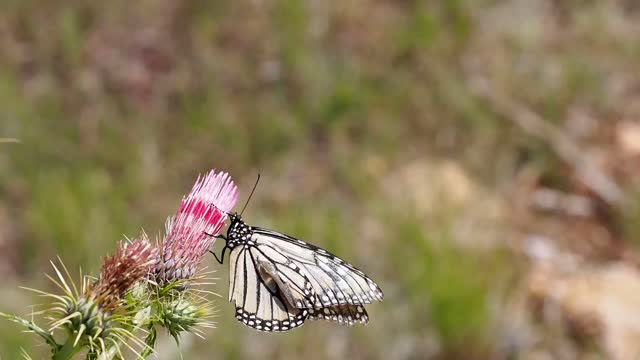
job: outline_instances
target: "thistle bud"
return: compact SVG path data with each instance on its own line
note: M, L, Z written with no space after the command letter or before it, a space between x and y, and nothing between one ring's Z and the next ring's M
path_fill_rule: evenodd
M59 297L60 302L56 308L58 314L58 320L53 323L52 330L61 326L68 330L75 346L88 346L91 352L99 352L104 350L106 344L118 342L109 337L117 332L116 337L121 338L128 336L128 331L122 327L131 322L123 301L124 296L135 283L142 279L149 272L157 257L157 252L145 238L129 243L120 242L116 254L104 260L100 276L93 284L85 283L80 294L73 294L69 288L66 296Z
M205 325L207 324L206 319L208 315L208 310L205 305L196 303L189 299L183 298L171 301L164 306L160 315L164 326L170 333L173 337L177 339L179 334L184 331L186 332L193 331L196 326Z
M95 343L99 342L99 338L103 340L108 337L113 324L110 318L110 314L99 307L94 301L84 298L74 301L67 298L64 315L70 320L64 323L64 327L77 337L78 341L84 338L90 342Z

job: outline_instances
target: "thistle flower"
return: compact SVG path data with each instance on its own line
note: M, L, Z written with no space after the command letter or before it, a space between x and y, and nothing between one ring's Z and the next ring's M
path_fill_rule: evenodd
M147 352L149 347L136 338L132 332L136 327L134 314L139 311L141 303L131 302L129 297L124 295L130 292L133 285L143 279L152 269L158 257L158 251L144 238L131 242L120 242L114 256L105 258L100 275L97 279L86 276L82 278L82 287L78 289L64 264L60 261L62 271L52 262L57 279L47 275L64 293L59 295L33 289L29 289L43 296L55 299L53 306L39 313L52 321L51 326L48 330L41 328L32 320L27 320L15 315L0 313L1 317L27 327L32 332L40 336L51 348L53 360L68 360L82 350L87 350L87 359L96 359L105 355L105 359L112 358L117 355L122 359L121 346L127 346L135 352L128 344L129 340L136 342ZM62 344L58 343L53 333L58 329L65 329L67 335Z
M89 292L84 295L101 306L102 309L112 310L117 307L126 292L137 282L147 275L157 260L158 256L158 250L151 245L144 233L142 239L129 243L120 242L117 250L114 256L105 258L99 278L93 285L88 288Z
M88 346L91 352L103 352L108 343L117 346L120 341L131 337L129 332L126 328L128 321L128 314L123 301L123 297L133 284L142 279L151 269L157 258L157 251L146 238L128 243L121 241L114 256L105 258L99 278L93 282L85 280L79 294L73 286L73 291L66 283L60 272L56 269L67 296L56 297L59 301L55 309L58 313L57 320L52 325L52 330L62 326L68 330L73 340L73 346Z
M237 188L227 173L212 171L198 178L190 193L182 199L179 209L174 217L169 217L166 224L166 234L157 248L152 246L144 233L141 239L131 242L120 242L114 256L105 258L98 278L83 276L81 289L77 288L64 264L60 260L62 272L53 264L58 278L49 277L64 293L60 295L34 290L43 296L55 299L54 306L40 313L52 321L50 329L43 329L34 322L15 315L0 313L0 317L21 324L41 337L52 348L52 358L56 360L68 360L80 351L86 351L86 359L100 359L123 358L120 348L125 346L137 353L129 344L134 342L143 348L136 358L144 359L154 351L156 337L156 326L163 326L178 342L180 333L188 332L203 336L199 327L213 327L209 319L213 314L211 301L207 296L210 292L196 286L187 288L183 280L202 279L204 274L195 275L202 258L213 244L216 236L223 226L227 215L237 200ZM61 328L67 331L61 345L54 334ZM147 332L144 342L133 334L140 330Z
M231 210L237 200L237 188L228 174L223 172L217 173L213 170L203 176L198 178L190 193L182 199L179 209L174 217L169 217L166 223L166 234L160 245L160 257L155 267L154 275L156 282L162 285L173 283L177 281L193 278L202 259L216 239L205 234L218 234L223 226L226 219L226 213Z

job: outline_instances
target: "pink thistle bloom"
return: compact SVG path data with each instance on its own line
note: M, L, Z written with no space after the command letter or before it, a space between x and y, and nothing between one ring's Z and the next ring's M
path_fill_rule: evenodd
M228 174L223 172L217 173L213 170L203 176L199 176L190 193L182 199L179 209L175 216L168 219L166 225L166 235L160 246L161 258L156 266L156 280L164 284L193 277L202 259L216 239L205 234L218 234L224 225L228 213L233 207L237 200L237 188Z

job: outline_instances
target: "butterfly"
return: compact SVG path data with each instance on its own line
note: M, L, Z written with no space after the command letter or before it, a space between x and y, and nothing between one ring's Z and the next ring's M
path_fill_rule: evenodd
M229 301L235 304L235 318L246 325L260 331L284 331L299 327L307 320L323 319L349 325L357 323L367 324L369 318L364 306L376 300L382 301L384 295L377 284L361 271L338 257L323 249L303 241L272 230L247 225L237 213L229 214L230 222L226 236L216 235L225 240L220 259L212 252L221 265L224 260L224 253L229 250L230 275L229 286Z

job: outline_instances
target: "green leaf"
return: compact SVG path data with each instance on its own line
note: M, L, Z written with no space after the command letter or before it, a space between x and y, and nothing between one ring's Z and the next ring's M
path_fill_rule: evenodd
M52 335L52 334L46 331L33 322L22 318L18 316L4 313L0 312L0 316L8 320L22 325L26 327L31 331L35 333L41 337L51 346L53 351L57 350L60 346L55 340Z

